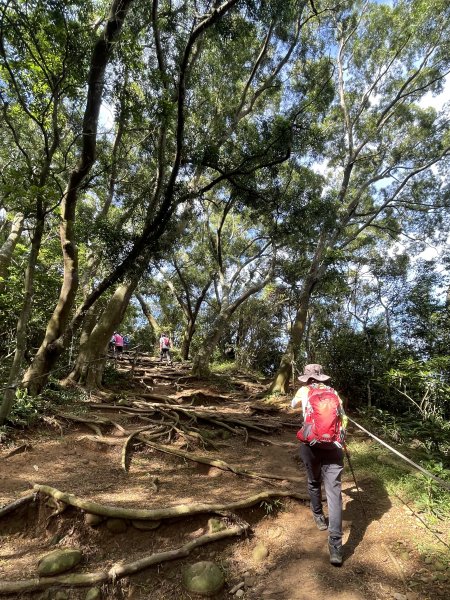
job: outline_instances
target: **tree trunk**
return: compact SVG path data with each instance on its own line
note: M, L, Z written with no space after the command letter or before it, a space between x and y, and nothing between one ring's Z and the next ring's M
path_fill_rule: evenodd
M245 291L234 302L230 304L229 299L229 290L222 301L221 309L212 326L210 332L206 337L205 343L201 346L194 360L192 372L194 376L207 376L210 372L209 364L213 353L220 339L226 325L231 317L241 304L243 304L248 298L262 290L271 280L273 276L273 266L273 262L265 279L261 280L250 287Z
M9 268L15 248L19 240L23 230L24 218L23 214L20 213L15 216L11 226L10 234L0 249L0 293L4 290Z
M149 308L142 295L136 291L135 296L138 300L141 306L144 316L146 317L156 336L160 333L160 328L156 320L152 314Z
M81 344L76 363L73 370L69 376L69 379L85 386L90 389L101 388L104 368L107 356L107 347L112 335L114 331L122 321L126 309L129 303L131 297L137 285L137 278L118 287L109 302L98 322L93 329L89 337Z
M289 382L292 371L292 361L296 359L297 353L303 338L308 313L310 298L314 287L317 281L317 277L308 277L305 282L300 297L299 307L297 311L294 323L291 332L289 342L281 360L280 365L270 388L270 393L288 393Z
M23 379L23 384L33 396L39 394L46 382L49 374L63 349L58 347L55 342L61 335L68 321L75 298L78 286L78 267L77 248L69 241L73 238L74 226L74 219L68 219L60 226L65 232L61 234L64 266L64 276L59 301L47 326L44 339Z
M96 303L86 314L83 324L79 340L77 351L77 357L73 368L74 370L79 359L80 351L89 343L89 339L91 335L93 330L100 319L101 311L100 303ZM71 362L73 361L69 360L69 365L72 369ZM72 343L74 341L72 337Z
M27 338L27 328L31 312L34 283L34 277L36 269L37 260L41 245L42 238L44 230L44 217L37 220L32 240L31 249L25 274L24 287L24 298L21 311L18 319L16 331L16 348L7 383L9 387L5 392L3 401L0 407L0 425L2 425L8 417L11 411L14 401L17 382L21 369L26 348Z
M199 377L208 376L210 373L209 363L213 353L219 341L227 323L231 315L231 313L223 311L216 318L212 328L204 343L200 348L194 358L192 372L193 375Z
M372 407L372 391L371 382L374 378L375 374L375 366L373 360L374 355L372 349L372 345L370 340L370 336L366 326L364 326L364 332L366 339L370 364L370 376L367 383L367 407L370 408Z
M60 234L64 268L63 282L59 299L47 327L44 339L30 367L25 374L23 382L31 395L37 395L43 388L54 365L64 349L64 335L75 300L78 286L78 255L75 234L76 207L80 187L90 172L95 160L98 122L105 81L105 74L115 42L120 32L129 7L133 0L113 0L106 25L94 46L88 79L87 98L83 121L82 149L78 164L71 173L65 190L61 207L62 219L60 229Z
M192 341L192 339L196 329L195 324L190 318L187 323L186 327L184 331L182 345L181 350L181 354L184 361L189 359L190 348Z

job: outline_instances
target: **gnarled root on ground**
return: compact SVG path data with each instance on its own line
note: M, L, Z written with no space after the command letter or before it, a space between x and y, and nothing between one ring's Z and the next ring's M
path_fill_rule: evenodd
M37 495L34 491L33 493L27 495L14 501L11 503L0 508L0 518L14 511L23 506L36 500Z
M234 536L243 535L248 529L248 525L239 525L214 533L206 534L197 538L178 548L152 554L133 562L113 565L109 570L49 577L36 578L25 580L0 582L0 595L9 595L42 590L55 586L72 587L79 587L96 585L109 582L113 583L118 579L131 575L150 567L171 560L186 557L196 548L206 544Z
M137 509L105 505L80 498L72 494L63 492L47 485L36 484L32 487L36 491L54 498L67 504L78 508L90 513L112 518L118 518L134 520L157 520L206 513L221 513L251 506L271 498L288 497L303 501L309 499L306 495L284 490L267 490L240 500L226 504L198 503L174 505L170 507L150 509Z
M230 471L238 475L261 480L269 479L289 481L296 483L302 483L303 479L299 477L293 477L281 475L277 475L272 473L257 473L232 466L220 459L214 459L204 456L187 452L158 444L150 441L143 436L138 438L151 447L162 452L172 454L196 462L203 464L207 464L226 471Z

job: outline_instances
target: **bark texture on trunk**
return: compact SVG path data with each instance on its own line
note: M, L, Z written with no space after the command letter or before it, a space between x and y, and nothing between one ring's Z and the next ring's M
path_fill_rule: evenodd
M192 372L193 375L197 377L209 376L210 370L209 364L213 353L223 333L225 327L229 319L230 314L223 312L216 317L213 327L210 332L204 343L200 348L194 358Z
M189 358L190 349L193 337L196 329L195 322L189 319L185 328L183 336L182 344L181 353L183 360L188 360Z
M116 289L107 306L88 338L81 344L76 363L69 377L70 380L75 381L85 386L90 389L101 388L104 368L107 355L107 347L113 333L121 322L132 295L138 282L134 280L123 284Z
M311 295L314 287L317 281L316 277L309 277L305 282L301 293L299 305L291 332L289 342L281 360L280 365L270 388L270 393L288 393L289 382L292 371L292 360L296 361L296 354L301 343L304 335Z
M160 333L160 328L156 320L152 314L145 300L141 294L136 292L135 296L138 300L141 306L143 314L147 319L156 336Z

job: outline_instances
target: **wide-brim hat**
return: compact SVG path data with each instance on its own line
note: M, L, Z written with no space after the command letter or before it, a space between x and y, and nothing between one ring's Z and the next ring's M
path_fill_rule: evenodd
M321 365L317 364L309 364L304 367L303 375L299 376L298 380L304 383L307 383L309 379L314 379L318 381L323 382L327 381L331 379L331 377L325 374Z

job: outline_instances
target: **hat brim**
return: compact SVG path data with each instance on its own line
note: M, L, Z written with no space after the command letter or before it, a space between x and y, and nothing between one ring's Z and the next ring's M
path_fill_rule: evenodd
M313 379L322 382L328 381L332 378L330 376L323 374L321 375L313 375L315 376L307 375L302 375L298 377L298 380L302 382L303 383L307 383L309 379Z

